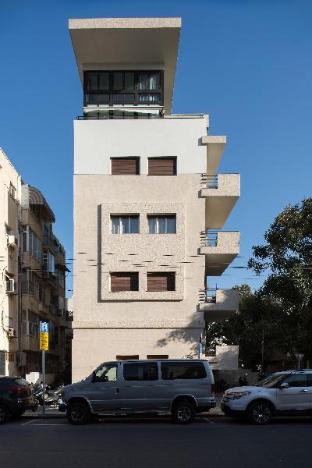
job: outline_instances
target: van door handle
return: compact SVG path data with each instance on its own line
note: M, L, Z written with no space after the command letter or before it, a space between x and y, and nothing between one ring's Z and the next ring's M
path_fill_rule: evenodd
M117 394L119 394L119 390L121 389L117 388L115 390L116 395Z

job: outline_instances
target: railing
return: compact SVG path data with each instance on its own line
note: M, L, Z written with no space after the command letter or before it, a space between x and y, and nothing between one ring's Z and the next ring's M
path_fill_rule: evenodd
M217 247L218 243L218 231L210 231L210 230L206 232L204 231L202 231L200 236L201 242L201 246L204 247Z
M204 188L213 189L218 189L218 174L215 174L211 175L203 173L202 175L201 173L201 184L206 187Z
M239 247L240 242L239 241L239 231L223 231L209 230L207 231L202 231L200 234L200 239L201 247L217 247L220 243L220 245L225 244L230 241L231 242L230 246L234 248ZM227 234L232 236L227 238Z
M199 296L200 302L209 303L216 303L216 295L218 288L206 288L208 289L200 290Z

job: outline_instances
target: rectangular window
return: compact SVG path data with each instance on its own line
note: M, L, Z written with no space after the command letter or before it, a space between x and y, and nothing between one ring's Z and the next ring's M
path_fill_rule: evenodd
M110 273L111 285L111 292L134 291L139 291L139 276L137 272L114 272Z
M139 355L116 355L116 360L122 361L127 360L139 360Z
M169 359L169 355L147 355L147 359L157 359L155 360Z
M111 215L111 230L112 234L130 234L139 233L139 215L129 215L131 216L124 215L126 216L120 215Z
M148 215L148 219L149 233L152 234L175 234L176 232L176 215Z
M39 318L36 314L29 310L28 311L28 318L29 336L37 337L39 332Z
M158 372L157 363L127 363L123 365L123 376L125 380L130 381L152 381L158 379Z
M148 158L148 175L159 176L172 176L177 174L177 158L175 157L151 157L153 158Z
M55 257L48 251L47 251L43 253L43 270L48 273L55 274Z
M120 157L116 158L111 158L111 174L114 175L139 175L140 171L139 170L139 158L137 157L129 157L121 158L123 157Z
M141 103L145 105L162 105L163 101L163 86L162 71L141 71L129 71L114 70L108 71L94 70L84 71L84 105L100 105L102 104L111 106L115 104L122 105L137 105ZM118 99L118 93L120 96Z
M187 362L189 363L181 362L166 362L161 364L161 371L162 379L166 380L191 379L201 379L207 377L206 372L204 367L201 362Z
M23 230L23 251L28 253L30 254L38 260L38 262L41 262L42 252L42 245L40 240L34 232L28 225L25 230L24 232Z
M151 292L175 291L175 272L151 272L147 274L147 292Z

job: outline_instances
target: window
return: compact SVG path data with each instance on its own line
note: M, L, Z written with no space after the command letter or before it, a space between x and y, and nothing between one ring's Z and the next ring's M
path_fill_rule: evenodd
M116 382L117 378L118 363L110 363L108 364L104 364L97 369L94 373L93 382Z
M175 273L173 272L154 272L152 273L147 273L147 291L150 292L158 292L171 291L175 291Z
M176 232L176 215L149 215L148 218L149 233L152 234L175 234Z
M162 106L163 102L163 80L161 71L128 71L100 71L92 70L84 72L84 106L93 105L136 105L140 104L149 105L154 104Z
M50 273L54 274L55 272L55 259L54 255L51 254L51 252L47 251L43 253L43 269L46 273Z
M204 367L202 363L198 362L170 362L166 363L161 363L161 371L162 379L166 380L185 379L200 379L206 377L206 372Z
M41 262L42 252L42 246L41 242L37 236L32 229L28 226L27 226L25 230L23 232L23 251L28 253L30 254L38 260L38 262Z
M16 189L14 185L10 182L9 189L9 193L10 197L12 197L15 201L16 197Z
M112 234L128 234L139 233L139 215L129 215L131 216L124 215L126 216L120 215L111 215L111 230Z
M158 379L158 372L157 363L128 363L123 365L123 376L125 380L130 381L152 381Z
M139 158L137 157L129 157L121 158L123 157L120 157L116 158L111 158L111 174L114 175L139 175L140 171L139 170Z
M38 336L39 328L39 318L36 314L29 310L28 311L28 332L29 336L37 337Z
M122 361L127 360L139 360L139 355L116 355L116 360Z
M111 284L111 292L134 291L138 291L139 289L139 277L137 272L115 272L110 274Z
M148 158L148 175L159 176L169 176L176 175L177 173L177 158L175 157L154 157L152 158Z
M284 382L289 384L289 387L308 387L307 376L306 374L301 374L297 373L299 374L292 374L286 378L283 382L284 384Z
M156 359L158 360L163 359L169 359L169 355L147 355L147 359Z

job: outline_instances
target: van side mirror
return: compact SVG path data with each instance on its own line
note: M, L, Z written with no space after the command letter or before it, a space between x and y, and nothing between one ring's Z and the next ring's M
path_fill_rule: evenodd
M281 389L289 388L289 384L286 382L282 383L281 384L279 387Z

